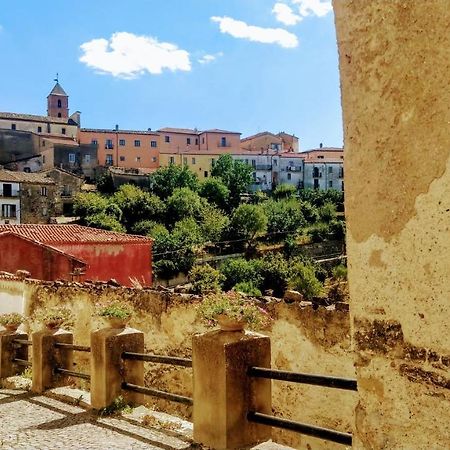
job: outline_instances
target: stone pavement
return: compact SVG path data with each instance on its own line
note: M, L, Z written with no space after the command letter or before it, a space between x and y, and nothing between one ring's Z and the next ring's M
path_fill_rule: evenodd
M143 427L138 422L127 417L119 416L113 416L101 417L80 406L61 401L53 397L31 393L25 390L0 389L0 450L58 450L75 449L116 450L153 449L174 450L201 449L198 445L192 443L189 432L177 433L173 431L156 428ZM253 448L263 450L285 449L289 448L268 442ZM162 413L155 413L162 417L169 416Z

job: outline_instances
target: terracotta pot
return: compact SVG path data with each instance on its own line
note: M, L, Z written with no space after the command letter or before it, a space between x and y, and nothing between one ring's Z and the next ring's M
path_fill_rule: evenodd
M232 318L226 315L218 315L217 319L219 326L222 331L243 331L243 330L245 326L245 321Z
M8 325L4 325L5 329L8 331L12 332L16 332L18 328L21 324L6 324Z
M129 323L130 318L122 319L123 318L109 317L105 317L105 319L108 323L111 328L116 329L121 329L126 328L128 321Z
M55 330L59 328L63 324L64 320L54 320L46 322L45 323L45 327L50 330Z

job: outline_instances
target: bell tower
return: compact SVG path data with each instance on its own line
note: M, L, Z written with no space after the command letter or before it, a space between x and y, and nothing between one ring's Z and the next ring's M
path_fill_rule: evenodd
M68 96L64 90L59 83L58 74L55 80L56 83L52 90L47 98L48 109L47 110L48 116L52 117L63 118L68 119L69 115L69 111Z

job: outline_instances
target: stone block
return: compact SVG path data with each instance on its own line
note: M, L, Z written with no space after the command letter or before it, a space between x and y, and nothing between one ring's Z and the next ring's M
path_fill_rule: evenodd
M6 378L22 372L24 367L13 362L14 358L26 360L28 359L28 348L29 347L13 343L17 339L28 340L28 335L19 331L12 332L8 331L2 331L0 334L0 379Z
M101 409L109 406L121 394L127 403L136 404L143 404L144 396L138 393L122 391L121 385L124 381L138 385L144 385L144 369L142 361L122 360L122 353L126 351L140 353L144 352L144 334L137 330L129 328L122 329L106 328L91 333L91 404L94 409Z
M215 449L243 448L270 439L272 428L247 421L248 411L254 411L271 414L271 384L270 380L247 377L247 371L250 366L270 367L271 361L270 339L265 336L248 332L235 332L214 331L193 337L194 401L193 413L194 425L194 441Z

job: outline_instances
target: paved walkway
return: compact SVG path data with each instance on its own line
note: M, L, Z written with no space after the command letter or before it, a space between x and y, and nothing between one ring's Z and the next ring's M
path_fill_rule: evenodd
M107 450L112 449L124 450L131 449L162 449L166 450L194 448L186 438L164 433L156 429L142 427L125 418L113 417L99 417L80 407L68 404L47 396L37 395L24 391L0 389L0 449L28 450L103 449Z

